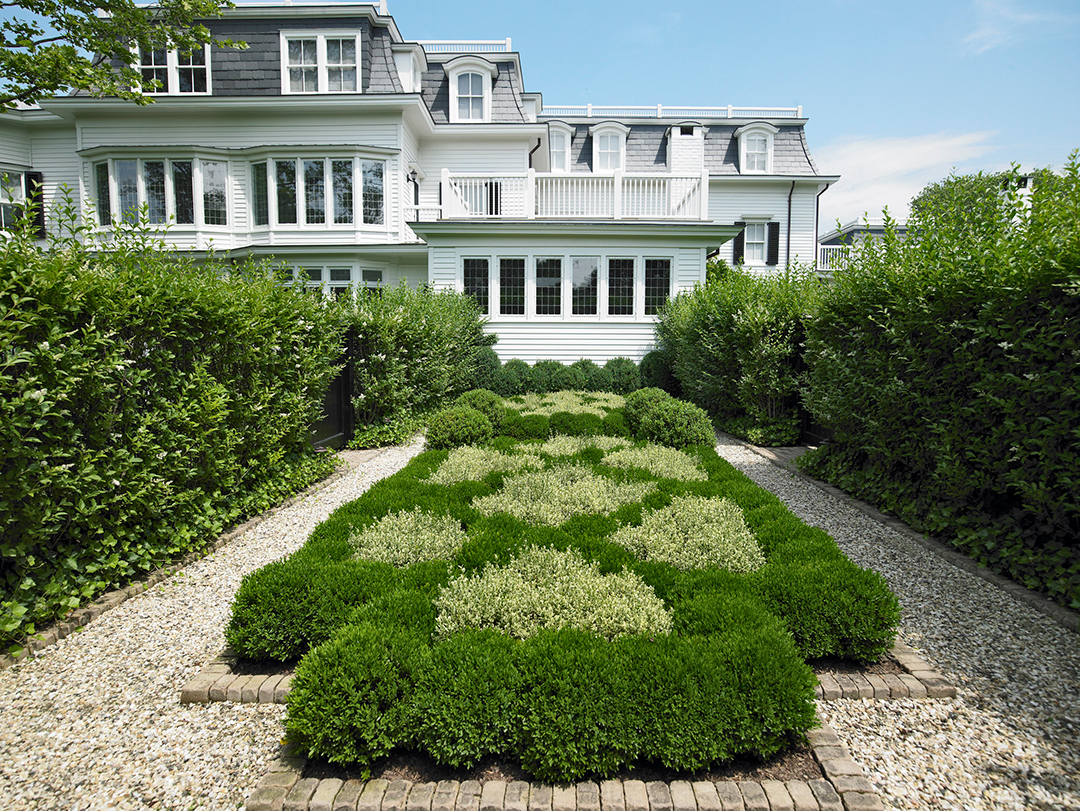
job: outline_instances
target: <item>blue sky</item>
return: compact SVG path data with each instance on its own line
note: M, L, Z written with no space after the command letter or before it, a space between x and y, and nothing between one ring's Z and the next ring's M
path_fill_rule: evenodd
M1075 0L955 0L888 2L877 0L763 0L736 3L551 0L529 3L477 0L467 3L388 0L388 8L406 39L511 39L521 56L526 90L542 92L545 104L803 106L810 149L821 172L843 176L822 198L822 229L888 208L894 216L906 217L908 202L927 183L945 178L954 167L960 173L1006 169L1014 161L1026 168L1062 166L1071 151L1080 147L1080 3Z

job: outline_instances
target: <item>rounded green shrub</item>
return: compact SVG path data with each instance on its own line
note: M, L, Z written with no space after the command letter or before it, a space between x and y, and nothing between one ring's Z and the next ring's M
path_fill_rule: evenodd
M662 350L653 350L646 354L638 365L642 386L646 388L659 388L676 397L681 393L681 388L672 370L672 355Z
M494 391L498 375L501 368L501 362L495 350L489 346L482 346L473 351L473 371L471 384L474 389L486 389Z
M608 360L604 367L605 372L611 377L611 391L617 394L625 395L641 387L641 377L637 366L632 359L624 357L618 357Z
M631 437L632 435L625 418L625 413L623 409L619 409L608 412L602 419L602 430L605 435L615 437Z
M550 425L548 416L537 414L529 414L523 415L515 413L505 415L500 428L501 434L520 440L538 439L543 440L548 438L550 434Z
M612 537L612 541L626 547L640 559L664 562L684 570L715 566L737 573L751 572L764 565L765 559L760 548L749 531L741 509L729 499L688 496L673 499L670 505L646 514L640 526L625 526Z
M613 390L611 377L610 373L590 359L581 359L569 367L580 372L584 381L580 388L592 392L605 392Z
M639 430L635 435L639 438L678 448L694 445L713 445L715 441L715 431L706 413L701 408L681 400L671 398L646 409L641 419Z
M530 391L541 394L552 393L569 388L566 384L566 367L554 360L539 360L530 368Z
M493 428L497 428L505 411L505 407L503 399L491 389L477 388L463 393L454 401L454 405L472 408L484 414L492 424Z
M225 631L227 643L246 659L287 661L294 660L327 639L346 623L353 608L377 597L395 586L397 576L393 568L386 563L350 561L328 563L285 559L270 564L244 577L234 599L231 616Z
M418 682L430 667L430 650L426 640L415 632L364 624L344 628L330 640L311 651L298 665L287 702L288 708L285 725L289 740L308 756L323 757L335 763L355 763L366 768L376 759L388 755L394 748L413 742L417 732L413 701Z
M476 409L465 406L452 406L437 413L432 419L428 427L426 438L428 449L445 449L464 445L484 443L493 437L492 423L485 415Z
M637 435L640 430L641 420L644 414L658 403L672 399L670 395L661 389L652 387L638 389L626 395L624 409L626 423L632 435Z
M551 434L580 437L601 434L603 430L602 418L594 414L588 413L556 412L549 417Z
M531 371L529 366L525 361L515 358L507 361L496 375L494 390L503 397L510 397L526 393L529 389L531 376Z

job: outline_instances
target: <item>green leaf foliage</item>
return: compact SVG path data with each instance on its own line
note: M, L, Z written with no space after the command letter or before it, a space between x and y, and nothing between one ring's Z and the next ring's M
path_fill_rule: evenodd
M950 178L927 188L914 202L907 239L890 229L883 241L864 241L824 296L819 315L809 327L805 403L818 420L835 428L835 440L805 460L805 469L898 516L912 526L942 538L977 561L1068 606L1080 609L1080 506L1077 471L1080 467L1080 328L1080 162L1074 152L1061 175L1039 173L1033 191L1021 194L1018 173Z
M395 748L417 749L450 766L470 768L490 754L514 760L539 780L562 781L604 776L646 761L679 770L698 770L741 756L766 757L799 740L814 723L813 676L804 659L822 654L873 657L888 647L900 618L896 602L880 576L853 565L826 534L802 524L784 505L719 458L710 444L681 452L707 477L655 477L646 467L612 468L603 461L630 446L647 454L645 443L566 437L542 443L500 437L485 450L478 477L449 476L442 485L431 478L459 451L427 451L332 515L295 554L244 579L229 626L229 641L245 639L244 655L253 658L295 652L303 656L289 701L288 737L310 754L365 767ZM622 527L646 525L647 517L682 501L728 500L766 561L754 571L738 573L710 565L680 569L667 562L639 559L615 541ZM518 474L500 468L506 459L527 459L531 469L558 472L569 463L594 478L642 489L612 513L571 514L557 525L530 523L503 512L485 514L476 508L491 496L510 493ZM356 561L349 539L386 516L418 508L456 521L468 538L450 561L428 561L398 568ZM463 622L438 631L443 603L457 602L486 575L514 570L522 576L502 579L501 609L532 628L520 638ZM605 632L596 622L639 615L643 604L652 603L670 622L670 632ZM605 584L624 582L646 602L605 601ZM530 607L526 590L549 590L551 604ZM575 582L560 581L556 574L579 567L589 573ZM588 602L584 630L566 619ZM486 593L473 607L487 610L495 600ZM331 593L324 608L317 596Z
M308 428L321 414L323 394L338 367L344 323L336 306L282 286L268 267L229 265L212 259L201 264L163 249L155 237L136 229L120 229L94 253L71 218L61 221L67 235L43 247L21 230L0 243L0 506L0 641L7 643L109 589L122 587L137 576L203 547L232 523L269 507L332 470L332 460L312 453Z
M433 449L446 449L466 445L478 444L490 440L493 434L491 421L481 412L468 406L451 406L440 411L430 421L427 431L427 447Z

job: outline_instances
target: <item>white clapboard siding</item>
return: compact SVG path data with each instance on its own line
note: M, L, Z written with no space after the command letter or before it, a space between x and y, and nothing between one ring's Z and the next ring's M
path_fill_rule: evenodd
M9 164L24 168L30 166L31 160L31 152L30 137L25 127L21 124L11 121L0 120L0 163Z
M435 141L425 141L421 146L420 161L429 179L437 181L442 169L447 168L453 173L480 173L484 174L521 173L527 172L529 147L524 139L511 141L493 140L441 140Z
M503 362L515 357L530 363L548 359L570 364L582 358L601 364L614 357L628 357L638 362L649 351L655 348L655 333L653 320L628 323L613 322L584 324L551 322L503 321L486 325L485 330L499 336L494 348Z
M435 290L457 290L457 257L456 250L451 247L429 248L429 276L428 281Z
M76 154L76 141L74 131L67 127L36 128L32 134L30 162L34 170L42 173L46 215L51 228L56 227L55 215L58 208L66 203L64 197L70 197L75 205L77 214L81 209L80 192L80 160Z
M696 283L704 283L705 248L680 248L675 258L674 279L676 292L692 289Z
M733 183L713 184L710 191L709 213L712 220L722 224L730 224L741 221L746 217L769 217L780 224L779 266L786 265L788 203L791 181L780 179L775 183ZM813 262L815 252L814 216L817 186L797 185L792 195L791 216L791 261ZM719 257L730 263L733 258L733 240L721 247Z

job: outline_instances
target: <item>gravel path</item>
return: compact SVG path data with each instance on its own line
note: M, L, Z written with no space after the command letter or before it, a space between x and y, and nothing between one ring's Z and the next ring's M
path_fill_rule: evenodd
M423 447L417 442L409 447L390 449L289 508L283 509L228 545L153 588L107 612L79 632L42 651L37 657L0 673L0 810L9 811L59 809L86 811L101 809L237 809L277 752L284 710L282 705L179 705L178 688L222 649L230 604L243 575L298 548L333 509L360 496L373 482L399 469Z
M981 579L960 570L916 544L726 437L717 447L722 456L762 486L779 495L804 521L827 530L854 562L881 572L900 599L902 610L901 637L959 687L957 700L846 701L820 702L820 711L864 767L887 807L950 809L1080 809L1080 638Z
M220 551L107 613L78 633L0 675L0 810L55 809L237 809L277 750L284 708L279 705L179 705L178 688L220 651L231 598L243 575L299 547L314 527L336 507L359 496L374 481L398 469L422 448L419 444L389 450L292 507L280 511ZM820 703L821 712L864 766L887 806L902 808L981 809L1080 809L1080 639L982 580L952 567L931 553L734 442L719 444L721 454L756 481L782 497L804 520L827 529L855 561L883 572L903 605L902 637L959 686L958 699L934 701L841 701Z

